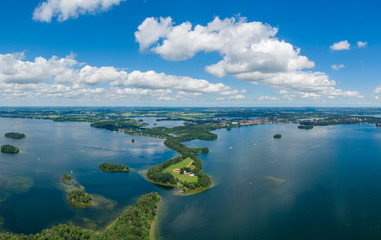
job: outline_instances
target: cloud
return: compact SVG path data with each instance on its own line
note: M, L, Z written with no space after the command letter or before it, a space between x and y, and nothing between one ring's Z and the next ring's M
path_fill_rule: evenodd
M137 42L138 42L140 46L140 50L143 50L149 47L154 43L158 41L160 38L164 37L168 34L172 24L172 20L170 17L166 18L161 18L161 16L159 21L153 18L146 18L142 24L138 27L138 31L136 32L135 33L135 38Z
M350 45L348 41L346 40L338 42L337 42L330 46L330 49L334 51L347 50L351 49L350 48Z
M110 83L114 86L133 86L142 88L159 89L173 89L191 92L212 93L220 93L224 95L232 95L237 92L231 92L231 88L221 83L214 84L202 79L195 79L188 77L171 75L167 75L163 73L158 73L154 71L141 72L139 71L134 71L124 77Z
M162 96L164 97L159 97L159 99L157 100L164 101L173 101L177 99L172 97L168 97Z
M245 96L240 94L236 95L233 95L228 98L230 100L244 100L245 98Z
M373 92L375 94L381 94L381 86L380 86L376 88Z
M221 19L217 17L205 26L199 25L193 26L189 21L176 25L170 17L166 18L160 18L146 18L135 33L136 40L140 46L140 50L149 50L170 61L178 61L190 59L200 52L218 52L222 58L219 62L205 67L207 72L218 77L233 76L241 80L277 88L291 89L296 91L313 93L320 96L340 93L344 96L350 94L339 89L335 89L336 82L329 79L328 75L320 72L305 71L314 67L315 63L299 53L302 51L283 40L279 40L276 36L278 29L260 22L249 22L243 17Z
M235 98L242 98L245 91L238 91L222 83L212 83L203 79L195 79L185 76L169 75L152 71L143 72L137 71L128 72L109 66L96 67L80 63L76 60L74 55L70 55L64 58L54 56L49 59L38 57L31 61L26 61L23 53L15 53L13 54L0 54L0 86L3 90L0 93L9 96L26 96L29 92L31 95L50 97L80 97L87 98L93 96L97 96L103 98L111 98L115 99L119 96L123 97L130 96L142 96L157 97L162 100L179 99L191 99L205 94L210 96L211 94Z
M344 68L345 67L344 64L340 64L340 65L335 64L330 67L335 70L339 70L340 68Z
M34 9L33 18L36 21L47 22L51 22L52 18L57 17L57 20L61 22L69 19L70 18L76 18L80 15L89 14L94 14L98 12L103 12L109 10L113 5L117 5L126 0L47 0Z
M58 58L54 56L49 59L46 59L42 57L37 57L32 61L23 61L24 57L25 59L24 53L15 53L13 54L0 54L0 81L7 83L35 83L52 80L52 77L56 75L62 76L70 73L70 69L74 66L78 64L73 55L70 55L64 58Z
M365 42L359 41L358 40L357 45L360 49L361 48L366 47L368 43L369 42Z
M262 96L257 99L259 101L268 100L272 101L276 101L280 100L280 99L276 97Z
M279 93L283 95L283 97L287 99L292 100L296 98L307 99L318 100L320 99L322 95L326 95L328 99L334 99L339 96L349 98L355 98L362 99L363 97L359 92L355 91L343 91L340 89L330 88L325 91L327 92L319 93L310 92L296 91L292 91L288 92L288 91L281 92Z

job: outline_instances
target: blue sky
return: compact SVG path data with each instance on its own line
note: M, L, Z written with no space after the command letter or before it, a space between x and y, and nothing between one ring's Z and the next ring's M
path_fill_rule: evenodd
M380 15L381 5L378 1L316 1L312 3L304 1L237 1L115 0L78 0L76 6L65 0L13 0L3 2L0 11L0 99L3 106L24 105L72 105L163 106L379 106L381 63ZM330 46L346 40L350 45L348 50L344 42L335 50ZM218 26L216 30L206 26L212 23ZM194 29L197 24L202 28L201 33ZM364 43L362 47L358 47L358 40ZM135 37L136 32L140 33L140 40ZM187 23L191 28L182 29ZM146 48L141 45L148 41Z

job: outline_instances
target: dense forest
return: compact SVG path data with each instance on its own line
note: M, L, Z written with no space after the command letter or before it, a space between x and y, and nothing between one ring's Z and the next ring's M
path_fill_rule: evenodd
M128 172L131 170L128 167L121 164L114 164L107 162L103 162L103 163L99 165L99 169L104 172Z
M154 192L141 196L138 202L135 206L130 208L102 232L97 232L74 226L64 225L59 225L42 231L42 232L35 235L29 235L6 233L0 233L0 240L52 240L50 239L59 240L81 240L85 239L92 240L107 240L111 239L130 240L150 240L149 236L151 225L157 213L157 205L160 200L159 193Z
M5 133L5 137L10 138L17 139L21 139L26 137L27 136L23 133L13 132L8 132L10 133Z
M1 146L1 152L4 153L9 153L14 154L19 153L19 149L17 147L10 145L5 145Z
M133 129L145 126L146 125L148 124L144 123L141 123L133 119L125 119L123 120L104 120L98 121L91 123L90 127L109 129L107 130L116 131L120 129Z

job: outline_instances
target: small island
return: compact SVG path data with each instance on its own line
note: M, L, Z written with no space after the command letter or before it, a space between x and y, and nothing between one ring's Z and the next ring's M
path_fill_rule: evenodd
M276 134L272 137L275 139L279 139L283 136L280 134Z
M23 133L13 132L8 132L10 133L5 133L5 137L7 138L20 139L24 138L27 136Z
M99 169L104 172L128 172L131 170L128 167L121 164L114 164L107 162L105 162L99 165Z
M66 173L66 174L63 175L63 180L66 182L70 182L71 180L71 176L70 175Z
M313 129L313 125L299 125L298 128L301 129L310 130L308 129Z
M92 199L90 195L80 190L74 190L69 193L67 198L69 202L72 206L79 207L88 207L91 205Z
M14 154L19 153L19 149L18 148L11 145L5 145L1 146L1 152L3 153L7 153Z

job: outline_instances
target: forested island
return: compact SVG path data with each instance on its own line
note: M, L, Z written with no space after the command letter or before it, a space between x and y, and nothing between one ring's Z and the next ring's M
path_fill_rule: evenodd
M8 132L10 133L5 133L5 137L7 138L20 139L24 138L27 136L23 133L13 132Z
M298 128L301 129L310 130L308 129L313 129L314 126L312 125L299 125Z
M71 180L71 176L70 175L66 173L66 174L63 175L63 180L66 182L70 182Z
M89 207L91 204L92 199L90 195L80 190L74 190L70 192L67 197L68 201L72 206L79 207Z
M159 193L153 192L141 196L138 202L135 206L130 208L119 217L102 232L85 229L79 227L66 225L60 225L44 230L40 233L33 235L29 235L6 233L0 233L0 240L6 240L10 239L15 240L44 240L53 239L80 240L84 239L95 240L105 240L114 239L129 240L135 239L150 240L150 230L156 215L157 215L157 207L160 200Z
M107 162L103 162L103 163L99 165L99 169L104 172L128 172L130 171L129 167L125 166L121 164L115 164Z
M279 139L282 138L282 135L280 134L276 134L272 137L275 139Z
M1 146L1 152L3 153L7 153L14 154L19 153L19 149L16 147L8 144L6 145Z

